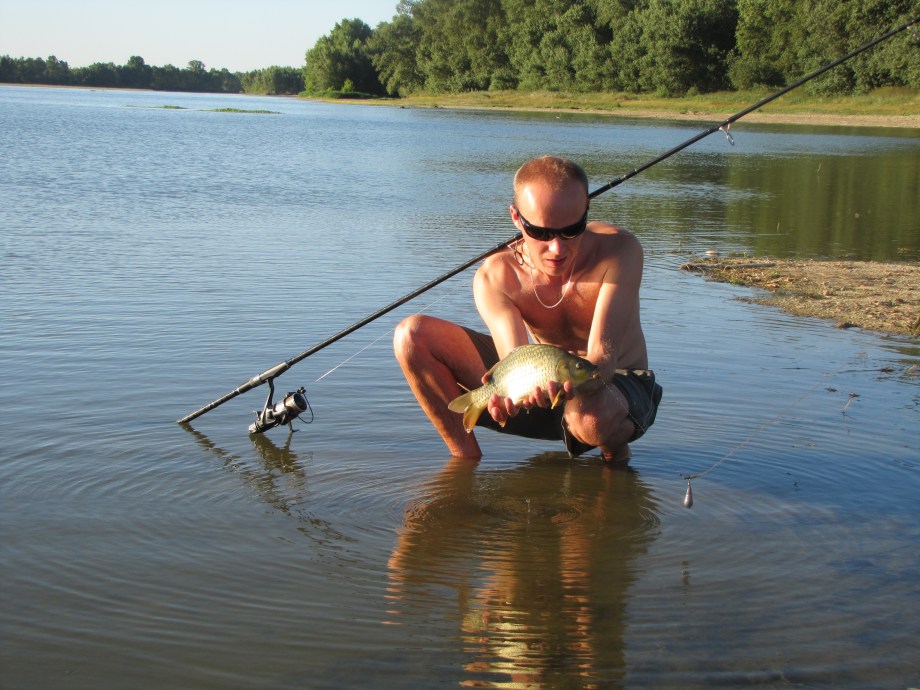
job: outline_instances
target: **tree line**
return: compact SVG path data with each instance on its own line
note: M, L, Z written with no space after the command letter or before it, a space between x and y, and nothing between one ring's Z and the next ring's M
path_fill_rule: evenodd
M392 20L372 28L360 19L344 19L306 51L303 68L274 66L245 73L211 69L194 59L186 68L149 66L140 56L132 56L125 65L98 63L74 69L56 58L0 58L0 82L216 92L400 95L496 90L649 93L667 96L784 85L857 47L917 14L917 0L399 0ZM888 85L920 89L920 53L916 29L877 46L805 86L812 94L852 94Z
M0 82L106 88L130 88L173 91L234 93L287 94L300 93L304 88L302 68L274 66L248 72L231 72L226 69L207 69L201 61L191 60L185 68L178 68L170 64L161 67L148 65L141 56L132 56L123 66L112 63L94 63L86 67L70 68L68 63L53 56L46 58L15 58L5 55L0 57Z
M359 19L344 19L307 51L304 78L308 92L355 90L390 96L492 90L652 93L667 96L784 85L874 38L917 13L916 0L400 0L393 19L372 29ZM862 93L881 86L920 88L920 53L915 36L904 35L880 45L808 85L813 94Z

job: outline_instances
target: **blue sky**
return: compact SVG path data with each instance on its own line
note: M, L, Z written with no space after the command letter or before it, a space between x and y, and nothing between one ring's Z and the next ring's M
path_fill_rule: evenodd
M393 17L399 0L0 0L0 54L15 57L46 57L54 55L74 68L101 61L123 64L133 55L139 55L149 64L185 67L190 60L200 60L209 68L227 68L232 71L243 71L276 65L301 67L305 52L344 18L360 18L372 27Z

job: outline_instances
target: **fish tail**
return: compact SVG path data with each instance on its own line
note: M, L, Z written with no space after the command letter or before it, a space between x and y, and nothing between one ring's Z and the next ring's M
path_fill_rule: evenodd
M463 413L463 425L467 432L472 431L479 417L486 408L485 402L476 400L472 392L467 392L450 402L447 408L454 412Z
M486 408L486 404L478 405L474 403L468 407L464 413L463 420L464 427L468 432L472 431L478 419Z
M469 391L452 400L447 407L451 411L461 413L465 412L468 407L472 404L472 395Z

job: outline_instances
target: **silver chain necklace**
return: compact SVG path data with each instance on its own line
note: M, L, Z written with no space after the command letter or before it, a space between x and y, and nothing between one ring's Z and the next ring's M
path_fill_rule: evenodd
M570 288L576 262L577 262L577 249L573 256L572 265L569 276L564 286L560 297L556 303L549 305L543 302L538 293L536 288L534 274L533 262L528 258L527 264L529 268L532 287L534 294L538 301L544 308L553 309L557 307L561 304Z

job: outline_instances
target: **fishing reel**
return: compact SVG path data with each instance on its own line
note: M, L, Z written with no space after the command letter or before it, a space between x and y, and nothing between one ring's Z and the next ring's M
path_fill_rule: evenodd
M254 412L256 419L249 427L249 434L260 434L276 426L288 424L291 434L295 431L293 427L293 421L301 414L309 409L312 416L312 410L305 395L305 388L301 387L295 392L287 392L282 400L276 403L272 400L274 392L273 379L268 379L269 392L261 412Z

